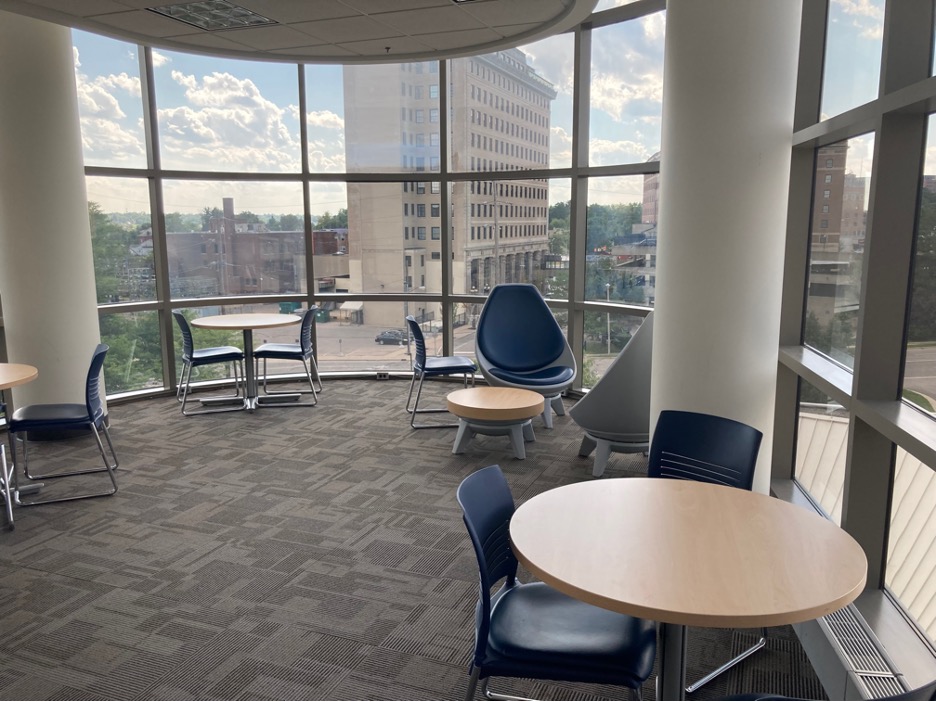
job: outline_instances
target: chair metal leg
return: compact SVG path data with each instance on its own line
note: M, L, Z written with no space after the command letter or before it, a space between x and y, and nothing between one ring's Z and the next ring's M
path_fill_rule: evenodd
M766 629L762 628L759 640L751 647L694 683L686 687L686 692L691 693L697 690L712 680L736 665L762 648L766 645Z
M269 389L268 382L267 359L263 358L263 382L262 386L264 395L276 396L279 395L296 395L311 394L313 398L312 402L304 403L292 402L285 406L313 406L317 405L317 392L321 392L321 382L319 379L319 388L315 387L314 378L318 378L318 372L314 357L310 357L311 364L304 358L300 359L303 365L305 374L310 386L310 390L289 390L285 391ZM255 377L260 377L259 366L259 359L255 359ZM315 367L315 377L312 373L312 367Z
M22 443L23 449L23 471L25 476L31 480L41 479L46 480L101 472L107 471L112 487L103 491L88 493L83 493L54 498L24 501L20 498L21 492L18 488L14 493L14 500L18 506L32 506L77 500L82 499L107 496L115 494L118 488L114 471L119 462L115 452L106 426L101 423L101 428L104 432L114 460L113 464L108 460L100 434L96 426L92 424L91 429L104 462L105 468L85 469L41 476L30 476L28 469L28 440L25 438L13 437ZM11 474L16 470L15 453L15 443L14 445L14 459Z
M424 372L419 375L419 382L416 388L416 393L415 402L411 405L414 387L416 386L417 376L414 372L410 388L405 407L406 411L411 415L410 426L414 429L456 428L460 425L457 423L446 423L416 424L416 414L448 413L447 408L427 408L419 409L418 405L425 376ZM468 373L463 374L464 380L464 386L468 388ZM471 376L472 388L474 385L474 375L472 372Z
M191 388L191 382L192 368L190 364L185 364L177 393L182 392L180 401L182 405L181 411L184 416L195 416L199 415L243 410L246 405L246 380L242 381L244 371L243 362L236 361L231 363L234 370L235 390L234 395L210 397L201 399L219 401L241 399L243 403L238 405L193 411L186 411L186 407Z
M499 700L523 702L529 702L531 698L527 698L496 693L489 690L490 676L482 681L482 692L485 698L489 700Z
M6 447L0 444L0 467L2 467L2 485L1 485L7 520L7 528L12 531L15 527L13 512L13 500L15 499L13 489L12 463L8 466L6 455Z
M471 667L469 682L466 692L465 700L474 700L475 693L480 672L480 668L473 665Z

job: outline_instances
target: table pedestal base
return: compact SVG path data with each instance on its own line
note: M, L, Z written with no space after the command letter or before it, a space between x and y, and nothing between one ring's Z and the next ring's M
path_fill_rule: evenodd
M461 454L475 434L498 436L505 435L509 436L512 449L516 458L525 460L525 441L535 441L535 436L530 419L518 422L491 421L487 422L479 420L459 418L458 428L452 452L454 454Z
M683 625L662 623L659 626L660 676L657 683L658 687L657 700L685 700L685 660L687 640L687 627Z

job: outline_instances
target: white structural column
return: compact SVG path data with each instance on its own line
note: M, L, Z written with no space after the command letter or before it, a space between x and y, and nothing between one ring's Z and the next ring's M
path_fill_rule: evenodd
M766 493L769 483L785 228L801 3L795 0L669 0L667 7L660 199L651 412L653 424L662 409L682 409L726 416L754 426L764 433L754 488Z
M39 369L39 379L14 390L16 405L38 402L84 401L84 383L93 350L100 338L71 36L68 28L0 11L0 295L9 361L31 364Z

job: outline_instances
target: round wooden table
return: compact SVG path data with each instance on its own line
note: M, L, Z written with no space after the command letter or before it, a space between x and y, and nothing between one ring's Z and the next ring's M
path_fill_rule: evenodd
M253 330L282 327L301 323L301 318L295 315L268 313L241 313L239 314L208 316L193 319L190 325L199 328L222 330L235 330L239 329L243 331L245 361L246 393L244 409L252 411L264 403L259 400L268 398L259 398L254 368L253 345ZM291 399L298 399L299 395L277 394L275 400L278 404Z
M15 363L0 363L0 402L6 410L5 399L3 395L4 390L30 382L38 376L38 369L31 365ZM0 494L3 498L7 520L7 525L11 530L14 526L13 507L14 500L13 489L14 482L13 475L15 467L12 463L8 465L5 454L5 448L0 447L1 454L0 459Z
M510 525L511 546L519 561L542 580L566 594L596 606L661 622L661 699L682 699L685 692L685 626L744 628L791 624L821 617L851 603L864 589L867 567L865 555L858 543L837 525L808 510L761 494L705 483L657 478L626 478L589 481L547 491L527 501L515 512Z
M531 420L544 411L544 397L538 393L521 389L498 387L475 387L455 391L447 395L447 410L460 419L452 453L457 454L463 453L469 441L475 434L494 435L508 435L516 458L525 459L525 441L535 441Z

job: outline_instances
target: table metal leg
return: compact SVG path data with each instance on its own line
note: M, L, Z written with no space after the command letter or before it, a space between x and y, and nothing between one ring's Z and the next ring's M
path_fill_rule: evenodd
M245 405L249 412L256 409L258 402L258 392L254 370L253 347L253 338L252 329L246 327L243 331L245 362Z
M685 700L685 660L687 636L687 629L684 625L661 623L659 629L660 668L658 686L658 700Z

